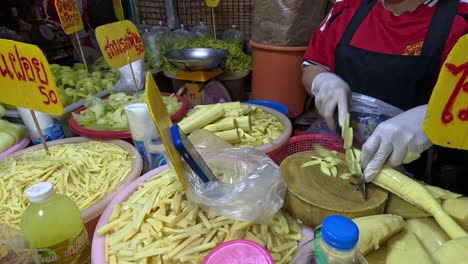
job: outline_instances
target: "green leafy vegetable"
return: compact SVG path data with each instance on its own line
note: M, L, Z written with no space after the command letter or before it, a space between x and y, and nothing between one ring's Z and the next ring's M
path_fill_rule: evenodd
M224 66L224 70L225 74L230 74L240 72L251 69L251 57L243 52L239 45L221 40L208 38L196 38L198 39L180 41L174 44L169 41L163 42L160 41L160 49L159 54L163 54L168 51L174 49L197 48L210 48L223 49L229 52L226 62ZM172 72L176 72L177 68L168 62L164 56L162 59L162 67L166 70Z

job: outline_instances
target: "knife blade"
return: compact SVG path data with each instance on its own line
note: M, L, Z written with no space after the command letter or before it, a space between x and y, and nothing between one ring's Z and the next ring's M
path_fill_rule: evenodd
M355 167L351 170L355 172L353 175L356 179L357 181L356 186L361 193L364 200L365 201L367 201L367 190L365 181L362 173L362 169L360 165L360 163L356 156L354 149L352 147L349 149L352 154L352 158L353 156L351 167ZM344 137L342 133L340 133L348 128L344 127L346 128L342 128L339 126L338 117L338 111L334 111L334 119L336 126L336 132L340 134L344 142Z
M353 175L356 177L357 181L357 187L361 194L365 202L366 200L367 202L367 192L366 183L364 177L362 173L362 168L361 168L359 160L357 160L356 155L354 149L351 149L351 152L353 156L356 167L356 173Z

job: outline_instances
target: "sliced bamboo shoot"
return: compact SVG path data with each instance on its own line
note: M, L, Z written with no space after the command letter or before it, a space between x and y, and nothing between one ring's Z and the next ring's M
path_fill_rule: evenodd
M213 133L222 139L230 143L235 143L240 142L241 138L240 137L239 129L230 129L232 130L223 131L215 133Z

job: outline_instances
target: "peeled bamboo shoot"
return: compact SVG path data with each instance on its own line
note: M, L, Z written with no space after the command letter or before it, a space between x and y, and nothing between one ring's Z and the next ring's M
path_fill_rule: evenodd
M462 198L445 200L442 205L443 209L458 223L468 232L468 197L464 197Z
M406 221L407 225L407 230L412 233L415 234L423 245L427 252L433 253L441 246L450 239L446 233L439 227L432 217L426 217L424 218L410 219Z
M442 208L442 207L425 187L412 179L385 165L377 176L371 182L395 194L412 204L417 206L431 214L444 231L453 239L464 236L468 236L468 233L461 228Z
M430 214L429 214L423 210L411 204L394 194L389 194L389 198L388 198L385 210L385 213L399 215L406 219L426 217L430 216Z
M405 230L389 239L387 246L388 251L387 254L386 264L404 264L423 263L427 264L434 263L430 255L423 246L420 240L416 236L416 235Z
M231 118L226 118L228 119L222 119L219 121L215 123L211 124L208 125L203 128L212 132L217 132L221 131L230 130L236 128L236 124L235 120Z
M439 187L428 185L424 185L425 188L429 190L433 197L444 200L451 199L456 199L462 196L463 195L459 194L443 189Z
M184 133L188 134L197 129L203 128L204 127L220 118L224 116L225 113L223 108L220 104L216 104L209 107L203 108L199 110L195 113L185 118L178 123L179 127Z
M468 237L461 237L463 238L458 238L447 242L443 245L434 253L435 259L437 263L444 264L457 264L468 263Z
M357 247L363 255L366 255L372 251L378 249L380 245L382 245L392 236L399 232L404 228L406 224L402 217L395 215L385 214L380 215L375 215L356 218L352 219L355 222L359 229L359 238Z
M240 129L230 129L232 130L223 131L215 133L213 133L222 139L230 143L236 143L240 141L241 140L240 135Z

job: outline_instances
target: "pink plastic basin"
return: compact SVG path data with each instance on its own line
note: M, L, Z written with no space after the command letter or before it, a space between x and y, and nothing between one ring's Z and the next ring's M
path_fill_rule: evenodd
M155 175L167 169L167 165L164 165L148 172L131 183L114 196L114 197L103 212L96 226L96 230L107 223L112 211L115 204L118 204L126 200L137 188L139 184L145 181ZM105 248L104 241L105 243L105 238L97 234L95 230L92 242L92 249L91 260L93 264L105 264Z
M222 243L213 249L205 258L201 264L217 264L221 263L240 264L250 263L263 264L274 264L274 261L271 255L267 250L257 243L249 240L234 240Z
M29 145L30 141L30 139L28 135L25 136L25 137L16 144L12 146L4 151L0 153L0 160L4 159L5 157L25 148L25 147Z

